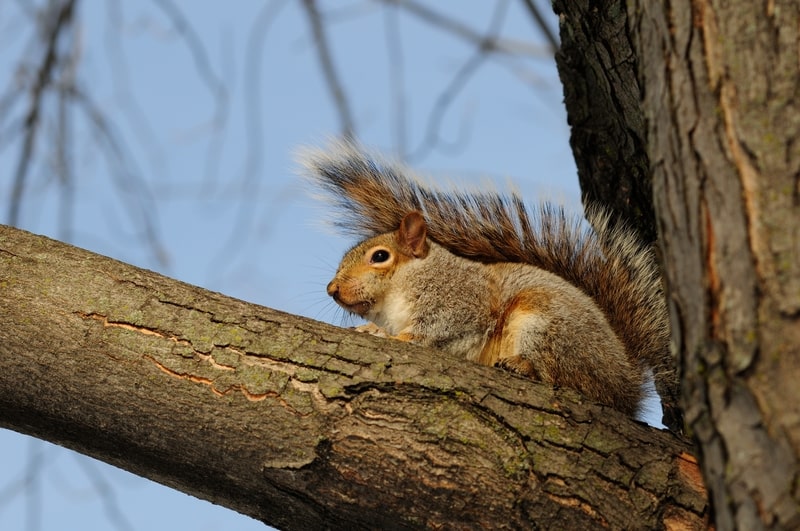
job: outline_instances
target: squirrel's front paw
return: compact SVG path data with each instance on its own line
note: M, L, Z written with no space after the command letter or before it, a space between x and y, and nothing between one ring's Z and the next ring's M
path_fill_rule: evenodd
M381 328L372 322L368 322L368 323L354 327L354 330L360 332L364 333L368 333L375 336L382 337L388 337L388 334Z
M541 380L531 361L519 355L499 359L496 363L495 366L503 368L512 372L538 380Z

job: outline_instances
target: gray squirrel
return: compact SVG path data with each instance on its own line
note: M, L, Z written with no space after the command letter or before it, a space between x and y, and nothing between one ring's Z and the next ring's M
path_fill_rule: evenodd
M640 410L646 371L651 369L662 404L664 425L680 433L683 419L678 404L678 382L669 344L669 323L659 272L651 250L642 245L631 231L611 224L609 213L590 207L587 217L594 230L588 229L553 205L543 204L532 214L517 194L505 195L489 191L476 192L441 191L426 184L402 166L370 154L353 143L341 141L323 149L307 149L299 155L308 177L338 208L337 226L364 239L346 253L326 291L341 307L370 321L366 331L459 354L480 364L502 367L545 383L573 388L590 398L633 416Z

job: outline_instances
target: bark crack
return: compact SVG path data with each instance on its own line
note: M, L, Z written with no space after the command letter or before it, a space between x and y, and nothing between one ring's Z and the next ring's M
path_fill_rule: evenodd
M101 322L104 328L119 328L139 333L158 337L170 340L178 344L191 347L191 343L187 340L178 338L177 336L169 335L152 328L118 321L112 321L106 316L94 312L86 313L78 311L73 313L84 319L89 319Z
M161 371L173 377L208 386L212 393L219 397L223 397L238 391L249 401L262 401L269 397L278 399L280 403L298 417L308 416L299 412L290 406L278 393L273 391L261 393L254 393L249 391L244 384L232 384L223 389L217 389L214 379L193 374L176 371L167 367L150 355L144 355L143 358L148 360L156 366Z
M572 509L578 509L595 521L603 528L609 528L609 522L601 515L587 502L583 499L577 496L563 496L550 493L544 494L552 501L562 506Z
M21 258L20 256L4 248L1 248L0 246L0 253L6 254L11 256L15 258Z

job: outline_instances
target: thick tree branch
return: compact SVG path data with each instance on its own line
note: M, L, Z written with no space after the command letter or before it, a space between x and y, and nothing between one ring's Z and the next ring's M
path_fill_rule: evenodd
M702 526L706 508L703 489L689 446L672 435L644 426L608 409L584 402L572 392L560 391L440 353L351 332L232 299L15 229L0 227L0 425L55 442L288 530L328 527L547 527L554 522L565 528L668 528L674 525Z

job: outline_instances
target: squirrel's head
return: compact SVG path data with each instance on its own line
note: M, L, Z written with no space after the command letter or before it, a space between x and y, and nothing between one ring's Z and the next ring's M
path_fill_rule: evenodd
M327 286L327 292L344 309L373 321L385 301L384 297L391 287L391 279L395 272L407 262L425 258L430 250L430 244L427 237L427 225L421 213L414 211L404 216L396 231L379 235L359 243L345 254L334 278Z

